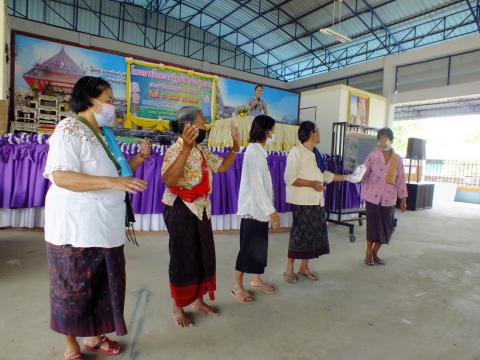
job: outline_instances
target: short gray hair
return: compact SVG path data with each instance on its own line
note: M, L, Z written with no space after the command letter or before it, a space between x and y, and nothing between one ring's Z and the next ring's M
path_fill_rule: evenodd
M183 128L183 124L188 123L193 123L201 111L199 108L192 106L184 106L176 113L175 120L170 122L170 126L173 131L177 133L180 133L180 128Z

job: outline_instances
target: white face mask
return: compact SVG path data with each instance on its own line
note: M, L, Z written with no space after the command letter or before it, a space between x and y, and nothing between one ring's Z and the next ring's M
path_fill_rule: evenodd
M273 143L275 139L275 134L273 133L271 138L269 137L267 137L266 141L266 145L270 145L273 144Z
M95 119L99 127L108 126L112 124L112 123L115 119L115 109L114 105L106 103L102 103L95 99L93 100L102 105L102 112L98 113L96 113L92 108L93 114L94 112Z
M379 146L382 151L387 152L385 151L390 151L392 148L392 142L389 140L388 139L385 143L385 144L383 147L379 142Z

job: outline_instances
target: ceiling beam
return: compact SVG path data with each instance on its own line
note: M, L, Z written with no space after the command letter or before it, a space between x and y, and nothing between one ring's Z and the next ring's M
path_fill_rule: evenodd
M161 46L165 44L174 37L185 31L188 26L192 24L188 23L195 17L200 14L214 2L216 0L210 0L205 6L199 9L193 14L188 16L188 17L181 19L181 21L185 22L185 25L179 30L174 34L171 35L162 42L155 47L156 50L160 48ZM181 7L180 9L180 19L181 17Z
M296 18L297 22L304 18L313 14L333 4L333 1L322 5ZM296 37L299 38L307 37L314 34L318 33L318 28L314 30L309 30L305 32L297 34ZM251 40L255 41L277 30L276 28L268 31L262 34L257 37ZM398 0L388 0L374 7L374 9L380 8ZM290 25L295 23L295 21L291 20L281 25L284 26ZM356 18L356 14L343 19L342 21L346 21L351 19ZM287 44L293 42L291 41L277 46L280 47ZM325 24L320 24L319 28L323 27L329 24L329 23ZM368 10L364 10L359 12L362 14L368 12ZM243 45L249 43L238 44L242 47Z
M386 34L394 40L397 45L398 41L395 37L391 32L389 28L374 9L367 0L362 0L362 1L367 7L372 14L380 23L382 27ZM399 44L398 47L398 51L402 51L402 50ZM373 26L373 22L372 20L372 24Z
M465 0L470 11L477 25L477 28L480 33L480 0L477 0L475 8L474 7L471 2L470 0Z
M389 27L395 26L400 24L404 22L407 22L416 18L422 16L428 15L434 12L448 8L464 2L466 0L457 0L456 2L442 5L438 7L422 13L420 14L415 14L407 18L388 24ZM306 52L304 53L298 54L294 56L287 59L283 59L282 61L285 62L291 61L298 58L309 54ZM370 33L370 31L366 31L361 33L352 38L353 41L364 36ZM323 50L320 46L319 48L313 50ZM276 63L271 65L274 66L280 63ZM268 51L272 51L276 48L273 48ZM278 47L284 46L286 44L283 44ZM403 31L408 29L402 29Z

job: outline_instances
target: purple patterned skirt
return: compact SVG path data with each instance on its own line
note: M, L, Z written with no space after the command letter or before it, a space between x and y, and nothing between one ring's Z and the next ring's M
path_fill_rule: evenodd
M65 335L83 337L96 336L114 332L118 335L126 335L127 331L123 315L124 311L125 291L126 286L124 249L123 245L115 248L77 248L70 245L58 246L47 243L47 249L50 285L51 313L51 329Z

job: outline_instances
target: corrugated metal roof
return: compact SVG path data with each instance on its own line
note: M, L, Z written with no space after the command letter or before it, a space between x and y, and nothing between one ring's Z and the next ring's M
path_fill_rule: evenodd
M213 62L219 60L218 37L222 38L221 47L228 50L220 50L220 60L232 58L228 53L235 47L244 51L256 61L256 67L274 65L289 65L283 78L300 77L315 71L324 71L354 63L428 44L480 31L465 0L343 0L341 25L336 24L336 29L354 40L348 44L340 44L332 38L318 32L320 28L332 26L333 0L113 0L83 0L79 2L72 0L8 0L9 8L14 4L17 17L26 12L26 3L30 4L28 18L71 29L74 19L73 7L78 4L78 22L75 26L78 31L114 38L121 35L112 32L110 28L121 30L122 41L153 47L161 45L160 49L183 55L186 41L191 45L193 57ZM169 40L162 44L165 17L167 17ZM335 14L338 22L340 0L336 0ZM146 44L157 35L161 38L156 44ZM102 22L92 12L101 12ZM191 24L192 29L185 31L186 23ZM236 66L244 60L239 58L234 61ZM118 15L124 10L124 19ZM230 59L225 65L232 64ZM278 67L271 67L267 72Z

